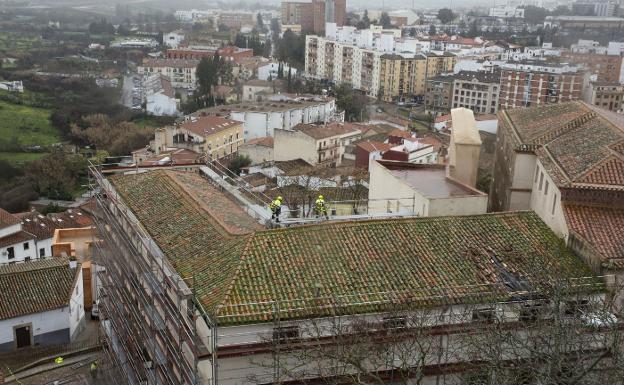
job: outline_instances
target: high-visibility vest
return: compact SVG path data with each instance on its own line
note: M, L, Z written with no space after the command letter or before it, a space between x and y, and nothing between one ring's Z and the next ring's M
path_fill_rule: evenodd
M316 206L317 208L321 208L324 207L325 203L326 202L322 199L317 199L316 202Z
M272 201L269 206L271 210L274 210L281 206L281 201L277 200Z
M91 371L93 371L97 369L97 364L94 362L92 362L90 367Z
M58 357L55 359L55 363L57 364L61 364L63 363L63 359L62 357Z

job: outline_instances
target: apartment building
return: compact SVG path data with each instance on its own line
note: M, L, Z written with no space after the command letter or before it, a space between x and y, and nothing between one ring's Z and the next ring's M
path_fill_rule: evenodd
M204 156L208 160L227 158L237 153L239 147L243 142L243 122L223 118L216 116L200 116L186 117L182 123L157 129L154 140L150 142L150 149L156 155L174 149L187 149Z
M248 58L253 57L253 49L241 48L233 46L219 47L210 46L190 45L192 46L178 47L174 49L167 49L166 54L166 58L173 59L199 60L204 57L213 57L217 55L224 60L230 62L232 61L237 62L244 58Z
M317 79L329 80L336 84L349 83L356 89L366 93L369 97L381 97L388 101L399 98L410 98L414 95L423 96L425 89L425 80L443 73L452 72L456 61L456 56L449 53L436 54L432 52L422 56L415 47L412 52L391 53L394 49L395 37L390 34L376 34L371 30L364 30L349 38L344 36L337 39L306 35L306 51L305 70L306 76ZM349 27L345 27L337 34L350 33ZM370 39L368 43L360 41ZM372 40L378 40L373 45Z
M162 170L104 178L96 174L102 193L98 195L98 227L103 235L102 256L106 264L101 324L106 351L129 383L232 385L255 383L324 382L350 376L365 377L368 369L384 379L413 366L421 375L423 383L462 383L471 373L465 369L486 362L472 354L456 354L468 337L491 329L493 319L503 324L505 333L522 332L523 325L558 314L547 288L554 283L552 278L579 283L572 287L578 301L599 306L606 300L600 282L533 212L503 213L453 217L382 219L264 229L250 214L254 209L237 207L231 197L198 174ZM354 338L364 344L372 341L374 348L363 349L361 371L338 356L327 366L322 349L312 356L309 349L320 347L334 353L333 336L339 339L345 349ZM406 342L430 341L433 354L415 364L411 353L406 363L396 361L400 356L394 346L404 347ZM575 319L566 324L571 336L586 335L593 330ZM523 363L522 349L515 349L509 359ZM545 299L541 312L531 306L537 297ZM568 314L575 314L575 303L565 301ZM383 364L376 361L378 354L384 358Z
M613 83L605 82L590 82L585 88L583 92L583 101L610 111L616 112L620 112L624 111L624 86L618 82Z
M410 100L415 96L424 96L425 92L425 84L427 69L427 57L419 54L406 56L395 54L383 54L380 59L380 89L379 93L382 100L389 102Z
M218 24L225 26L229 28L238 30L244 27L252 27L256 25L256 12L238 12L220 12L218 16Z
M318 125L308 124L299 124L291 130L275 130L274 137L274 157L275 161L288 161L298 159L302 159L310 164L315 165L334 167L341 165L346 146L361 138L362 134L361 130L355 125L348 123L334 123Z
M614 55L593 53L584 53L563 51L561 57L571 63L584 66L590 74L594 75L596 81L605 82L619 82L620 80L622 69L622 55Z
M451 75L442 75L427 79L426 83L425 104L425 111L437 115L442 115L450 113L450 111L453 105L453 87L455 78Z
M498 71L489 72L481 71L461 71L453 76L453 91L452 108L464 107L470 109L477 114L495 114L498 112L500 88L500 79L501 73Z
M334 23L339 26L343 26L346 21L346 0L304 0L300 1L282 1L281 6L281 23L284 25L299 25L302 31L309 32L313 32L317 34L323 34L325 30L325 23Z
M585 75L580 67L564 64L541 62L521 61L523 62L509 62L501 65L501 81L499 102L500 108L504 109L556 103L581 99Z
M197 80L196 77L196 70L199 60L193 59L156 59L148 58L143 60L143 63L137 67L138 73L147 75L160 74L166 76L170 79L172 88L195 89Z
M515 110L506 110L501 113L496 146L494 175L490 197L490 209L495 210L533 210L554 232L560 236L599 273L615 269L624 257L624 239L618 236L624 229L624 163L622 159L624 139L624 126L620 115L579 101Z

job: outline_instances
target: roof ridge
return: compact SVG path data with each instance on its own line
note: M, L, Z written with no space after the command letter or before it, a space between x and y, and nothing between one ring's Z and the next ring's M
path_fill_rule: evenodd
M505 217L506 216L515 216L519 214L530 214L534 213L533 210L518 210L514 211L510 211L490 212L479 214L453 215L440 216L420 217L384 218L375 218L359 220L339 221L322 221L318 223L306 224L294 227L285 227L274 229L264 229L255 231L252 235L261 234L259 235L282 231L293 231L301 229L305 229L308 231L312 228L324 228L330 226L353 226L368 223L382 223L386 222L399 223L412 221L427 222L437 222L467 217L474 218L479 218L489 216Z
M0 275L27 274L34 271L44 270L68 266L67 265L68 260L69 262L69 258L59 257L50 257L52 258L41 259L33 261L27 261L16 264L0 266ZM23 266L29 266L24 269L17 269Z
M243 263L246 259L247 251L249 250L252 240L256 234L254 233L245 236L247 239L243 248L240 253L238 257L238 263L234 273L221 299L221 306L223 306L230 297L231 293L235 286L236 281L242 270Z
M593 183L586 180L591 174L600 170L605 164L615 160L620 162L624 164L624 159L610 151L610 154L588 169L576 178L580 183L592 184L597 185L603 185L603 183L597 184L599 183Z
M557 128L549 130L541 135L537 137L532 139L533 144L538 145L544 146L560 137L563 134L568 131L571 131L577 129L582 125L591 119L596 117L599 115L595 112L590 110L588 112L586 107L581 104L586 110L586 112L579 116L567 122L561 126Z

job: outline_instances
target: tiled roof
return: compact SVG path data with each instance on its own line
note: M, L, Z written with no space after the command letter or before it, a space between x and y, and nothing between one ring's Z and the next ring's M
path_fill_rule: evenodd
M79 267L75 269L69 267L68 258L54 258L50 259L33 261L11 265L0 266L0 319L6 319L24 315L42 312L68 306Z
M624 121L611 116L607 111L591 108L583 102L570 102L533 108L505 110L502 115L502 119L508 119L518 137L514 140L516 148L535 151L537 155L551 177L559 187L588 186L595 188L624 189L624 163L617 149L624 140Z
M377 151L384 152L390 150L393 146L393 145L381 142L373 141L365 141L357 144L357 146L363 149L368 152Z
M14 215L1 208L0 209L0 229L20 223L20 220Z
M215 224L219 222L206 210L199 210L198 205L171 176L172 172L158 172L111 177L114 186L183 278L191 278L193 291L206 309L220 317L220 324L234 324L266 321L271 319L275 301L280 301L281 317L285 319L305 316L305 307L314 307L316 316L329 315L330 309L317 306L327 304L326 297L334 296L343 299L352 312L384 311L387 301L415 301L423 305L435 304L441 293L445 302L459 303L469 301L510 299L513 291L507 286L509 277L528 283L532 289L539 290L548 284L553 277L591 277L591 271L564 246L562 241L532 212L502 213L462 217L416 218L319 225L259 231L239 236L229 234ZM197 191L209 188L209 184L196 185ZM210 190L210 199L215 199L219 192Z
M410 132L403 130L398 129L394 129L387 135L390 136L402 138L411 138L412 136Z
M228 119L212 115L210 116L205 116L193 117L188 120L181 123L179 127L187 130L203 137L206 137L236 126L242 126L242 122Z
M21 220L23 230L36 236L40 240L52 238L56 229L61 227L54 221L36 211L32 211L30 212L16 214Z
M0 238L0 247L5 247L13 245L22 243L30 240L35 239L35 235L32 234L25 231L20 231Z
M258 138L252 139L248 141L243 145L255 145L267 147L272 148L274 147L274 138L272 137L262 137Z
M321 125L307 124L301 123L292 128L296 131L299 131L317 140L322 139L339 136L346 135L358 132L362 132L359 129L352 125L347 124L335 123L325 124Z
M570 231L575 233L591 244L596 251L601 254L603 260L618 259L624 259L624 221L624 208L604 207L569 204L564 204L564 211L567 224Z
M59 228L79 228L93 226L94 224L90 214L83 209L79 208L70 208L63 212L59 213L53 213L48 215L55 223Z

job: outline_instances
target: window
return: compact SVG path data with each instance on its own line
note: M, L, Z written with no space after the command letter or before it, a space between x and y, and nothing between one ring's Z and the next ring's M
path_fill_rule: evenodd
M535 184L538 180L539 172L539 168L536 168L534 182Z
M482 309L478 309L473 311L472 318L473 321L493 321L495 318L495 309L493 308L484 308Z
M23 245L23 249L25 250L29 250L29 242L24 242Z
M544 195L547 195L548 193L549 184L548 181L545 182Z
M10 247L6 249L8 250L7 251L8 259L13 259L15 258L15 254L14 247Z
M405 328L407 324L406 319L405 317L401 316L395 316L391 317L384 317L383 319L383 323L384 329L389 330L393 330Z
M39 257L42 258L45 256L45 248L40 248L39 251Z
M557 194L554 194L553 199L551 211L551 215L554 215L555 211L556 204L557 198Z
M277 342L284 342L288 340L291 340L299 338L299 330L298 326L286 326L284 327L278 327L273 330L273 340Z
M542 189L543 182L544 176L544 174L542 173L540 173L539 187L538 188L540 192Z

